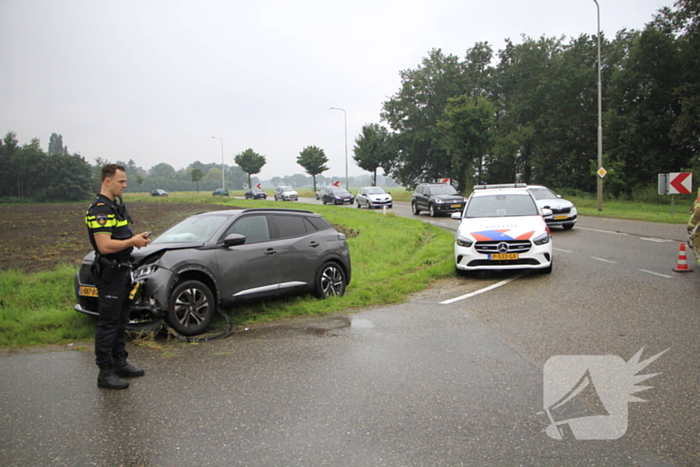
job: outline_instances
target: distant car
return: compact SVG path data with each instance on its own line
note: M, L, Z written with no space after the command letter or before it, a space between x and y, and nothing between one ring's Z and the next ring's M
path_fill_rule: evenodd
M164 190L160 189L154 189L150 194L151 196L160 197L168 197L168 192Z
M462 211L465 205L465 198L460 195L455 188L448 184L442 183L421 183L416 188L412 196L411 207L414 215L418 215L423 211L428 211L430 216L434 217L438 215L453 213Z
M298 201L298 193L290 186L281 186L275 188L275 192L274 197L275 201L279 200L284 201Z
M573 203L564 199L545 186L533 185L528 185L527 189L534 197L537 204L540 209L550 209L553 214L543 217L548 226L560 226L567 230L572 229L577 221L577 209Z
M525 184L511 184L509 185L485 185L477 186L469 198L463 213L452 213L452 218L461 220L455 236L454 250L456 270L461 274L477 270L536 269L546 274L552 272L553 250L550 231L542 216L552 213L549 209L541 211Z
M229 195L229 191L223 188L220 188L215 190L212 193L213 196L224 196L228 197Z
M308 211L280 209L215 210L190 216L155 238L149 246L133 250L134 266L133 277L138 284L130 310L130 328L164 319L180 335L191 336L205 331L218 308L225 307L245 298L268 298L288 293L312 292L319 298L343 295L351 279L351 259L345 235L339 232L320 215ZM77 302L74 307L76 311L94 316L98 315L98 297L92 270L94 251L85 256L74 280Z
M340 187L332 186L325 191L322 196L322 203L325 204L329 203L332 204L354 204L354 196L348 191L344 188Z
M266 193L260 189L258 188L253 188L247 191L246 191L244 195L245 199L266 199L267 197Z
M323 187L316 191L315 196L316 200L321 200L323 196L323 194L331 187Z
M368 208L378 208L384 206L391 208L393 207L393 200L390 194L380 187L364 187L359 190L356 199L358 209L365 205Z

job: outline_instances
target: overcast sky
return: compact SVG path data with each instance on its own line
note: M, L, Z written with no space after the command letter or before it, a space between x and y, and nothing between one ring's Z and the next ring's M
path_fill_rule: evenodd
M350 176L365 173L352 162L354 141L365 123L380 123L381 104L400 89L399 71L417 67L430 49L437 48L463 58L466 50L478 42L487 40L496 51L503 48L506 37L520 44L522 35L568 37L597 33L596 6L593 0L357 0L342 2L330 0L194 0L0 0L0 132L15 131L21 145L37 136L46 151L51 133L61 133L70 153L79 152L93 165L97 156L112 161L132 159L145 169L164 161L179 170L194 161L222 163L221 141L211 136L222 138L226 165L234 165L233 156L250 147L268 159L258 178L264 179L304 172L295 159L303 148L314 144L325 151L331 169L323 175L345 176L344 113L329 107L344 108L347 114L347 150ZM608 38L621 29L642 29L660 7L673 5L673 0L601 0L601 29Z

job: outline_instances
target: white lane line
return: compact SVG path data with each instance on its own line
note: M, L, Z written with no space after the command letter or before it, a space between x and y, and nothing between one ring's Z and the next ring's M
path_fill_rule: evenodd
M641 240L659 243L670 242L675 242L675 240L662 239L658 238L640 238Z
M590 257L593 259L608 263L613 264L617 264L617 262L615 261L605 259L596 257Z
M577 229L585 230L603 233L607 233L620 235L627 236L628 234L620 232L603 230L597 229L588 228L580 227L577 226Z
M464 295L451 299L446 300L438 303L441 304L449 304L478 295L485 292L489 291L507 284L522 277L531 271L524 271L508 279L504 280L492 285Z
M643 272L657 276L667 278L672 278L672 276L667 275L644 269L637 269L642 272Z
M553 248L554 250L567 253L573 253L573 251L557 248Z

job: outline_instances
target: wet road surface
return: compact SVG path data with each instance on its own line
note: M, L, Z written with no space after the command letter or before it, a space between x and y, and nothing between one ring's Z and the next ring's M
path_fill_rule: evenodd
M513 274L484 274L442 281L405 304L322 318L300 319L242 329L226 340L197 344L166 342L159 349L130 345L131 360L146 369L146 377L134 379L128 391L110 391L97 389L92 350L27 353L0 355L0 466L212 466L325 465L369 466L500 465L554 466L571 465L699 465L698 356L699 315L689 297L697 298L698 274L662 277L643 272L669 273L678 248L673 227L659 232L658 242L648 241L644 224L640 234L603 233L597 220L565 232L555 232L555 266L552 275L529 274L498 289L444 306L439 303L502 281ZM655 388L640 394L647 404L631 404L627 434L618 440L556 441L543 433L549 422L543 412L543 365L553 355L615 354L627 359L646 345L644 358L671 347L646 373L663 373L647 383Z

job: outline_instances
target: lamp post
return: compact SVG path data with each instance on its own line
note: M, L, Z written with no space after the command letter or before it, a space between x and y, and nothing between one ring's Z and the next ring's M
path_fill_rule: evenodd
M603 169L602 146L603 138L602 115L602 104L601 65L601 43L600 20L600 8L597 0L592 0L595 2L597 9L597 37L598 59L598 136L597 140L598 148L598 169L599 171L597 179L597 210L602 212L603 206Z
M349 187L348 166L347 143L347 117L345 109L332 107L328 110L341 110L344 114L345 139L345 162L346 188L349 192Z
M212 136L212 138L217 139L219 139L221 142L222 165L222 187L225 191L225 178L224 173L225 175L224 168L224 154L223 143L223 139L219 137Z

